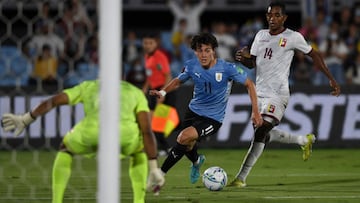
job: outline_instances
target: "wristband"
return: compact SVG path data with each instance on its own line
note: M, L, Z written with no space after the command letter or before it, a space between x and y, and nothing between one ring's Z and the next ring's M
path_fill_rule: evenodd
M28 125L35 121L37 119L33 117L32 116L30 112L29 112L25 114L24 114L22 118L24 123L24 124Z
M150 171L156 170L158 167L157 159L152 159L148 161Z
M167 94L165 90L160 90L159 92L162 97L165 97L166 93Z

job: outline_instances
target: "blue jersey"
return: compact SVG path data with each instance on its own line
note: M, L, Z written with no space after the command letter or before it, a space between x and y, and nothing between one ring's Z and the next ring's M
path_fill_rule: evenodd
M193 97L189 104L189 108L195 113L201 116L207 117L222 123L225 115L225 111L228 99L230 94L233 81L244 84L247 78L247 73L234 63L227 62L221 59L217 59L217 63L212 67L208 69L204 69L199 62L197 58L187 61L184 65L184 71L177 77L182 83L190 79L193 79L194 86Z

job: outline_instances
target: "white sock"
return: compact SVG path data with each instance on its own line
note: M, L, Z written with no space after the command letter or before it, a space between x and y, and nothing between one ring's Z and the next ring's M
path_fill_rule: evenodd
M264 149L265 144L261 142L252 142L250 147L239 171L237 175L236 176L238 179L244 182L245 182L246 179L252 168L262 153Z
M285 131L275 128L274 128L269 132L270 138L269 142L277 142L290 144L292 143L297 144L301 146L307 144L308 140L305 135L293 135Z

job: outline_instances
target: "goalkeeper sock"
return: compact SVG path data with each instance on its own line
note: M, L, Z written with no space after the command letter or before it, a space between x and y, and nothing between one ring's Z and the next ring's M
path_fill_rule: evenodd
M240 170L236 176L239 179L244 182L245 182L248 175L258 159L264 150L265 144L261 142L252 142L250 147L245 158L243 162Z
M129 173L132 186L133 194L133 202L136 203L145 203L146 184L148 172L148 160L146 154L143 152L133 154L130 158Z
M294 143L292 144L297 144L301 146L305 145L308 141L306 137L307 136L293 135L285 131L279 129L275 129L275 128L269 132L270 138L269 142L277 142L289 144Z
M198 160L199 154L198 156L197 148L198 150L197 144L195 144L192 150L185 153L186 157L193 163L197 162Z
M53 166L52 177L52 203L62 203L63 201L64 193L69 179L71 175L72 160L72 156L68 153L64 152L58 152L55 159Z
M162 172L167 173L168 170L172 167L183 157L186 152L187 147L188 146L177 143L176 144L172 149L171 149L169 154L161 167Z

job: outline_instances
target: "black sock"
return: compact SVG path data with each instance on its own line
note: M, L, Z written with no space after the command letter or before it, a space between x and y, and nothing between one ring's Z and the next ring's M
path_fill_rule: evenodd
M176 145L170 150L169 154L164 162L161 167L161 170L165 173L172 167L182 158L186 151L187 147L186 145L182 145L178 143L176 143Z
M156 138L159 145L159 148L166 151L170 148L168 143L164 135L164 133L154 132Z
M192 150L185 153L186 157L193 163L195 163L198 159L199 156L197 150L198 149L197 144L195 144Z

